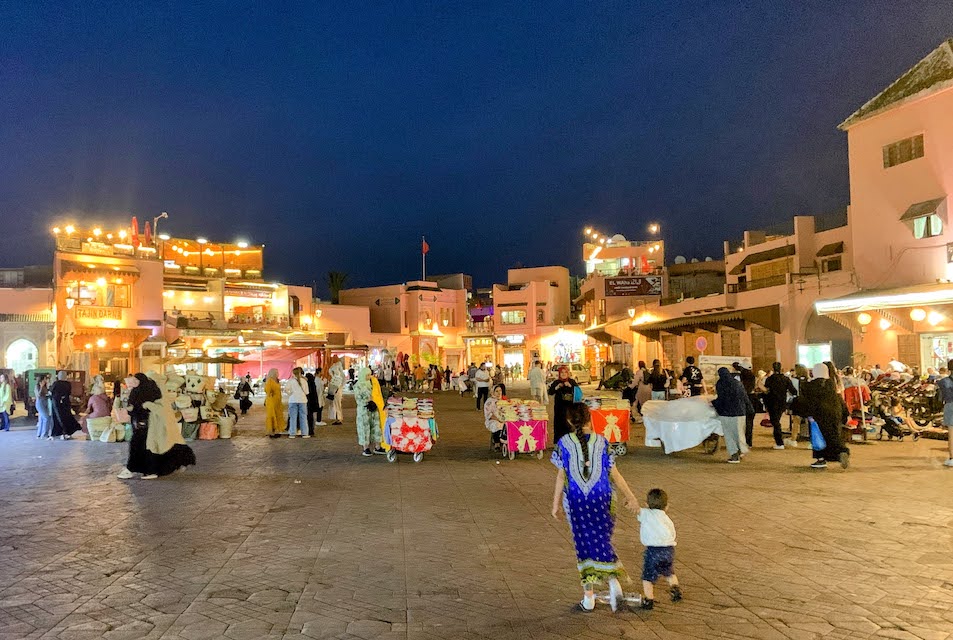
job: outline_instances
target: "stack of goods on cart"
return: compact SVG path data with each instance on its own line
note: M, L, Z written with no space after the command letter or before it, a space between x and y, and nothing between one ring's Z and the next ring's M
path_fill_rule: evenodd
M394 452L415 453L415 461L419 461L422 457L423 452L429 451L438 437L438 433L432 398L399 397L393 394L385 403L386 421L383 429L385 442ZM396 458L388 451L388 459L392 461Z
M421 419L429 420L434 418L433 402L432 398L418 398L416 408L418 418Z
M511 399L513 400L502 400L498 401L497 405L503 417L504 421L530 421L537 420L548 421L548 416L546 408L537 401L531 400Z
M583 399L590 410L629 410L629 405L628 401L617 397L599 396L588 396Z

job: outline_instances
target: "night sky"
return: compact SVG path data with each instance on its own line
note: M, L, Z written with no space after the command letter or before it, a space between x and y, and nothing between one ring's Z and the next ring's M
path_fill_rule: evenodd
M501 280L510 265L564 264L581 273L580 242L585 224L638 239L649 221L661 221L670 256L720 256L723 240L797 214L828 213L848 204L846 137L836 125L953 33L951 2L544 2L540 3L458 2L262 2L38 3L0 1L0 265L48 263L51 223L71 219L106 222L170 212L164 228L178 235L228 241L241 237L266 244L266 276L307 285L332 269L350 272L352 285L384 284L418 278L420 235L430 242L428 272L471 272L480 286Z

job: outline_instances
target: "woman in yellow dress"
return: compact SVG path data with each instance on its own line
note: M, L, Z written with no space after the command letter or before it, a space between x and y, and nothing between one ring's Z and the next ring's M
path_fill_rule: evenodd
M265 385L265 410L266 412L265 423L266 432L270 438L278 438L286 429L286 423L284 411L282 403L282 392L277 368L271 368L267 375Z

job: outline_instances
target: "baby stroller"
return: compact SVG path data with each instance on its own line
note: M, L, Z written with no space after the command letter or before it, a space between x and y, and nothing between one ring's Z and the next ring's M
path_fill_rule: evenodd
M901 442L905 436L912 435L914 440L918 440L920 434L909 427L906 423L904 419L898 416L889 416L883 419L883 423L878 434L878 440L882 440L886 431L888 441L894 438Z

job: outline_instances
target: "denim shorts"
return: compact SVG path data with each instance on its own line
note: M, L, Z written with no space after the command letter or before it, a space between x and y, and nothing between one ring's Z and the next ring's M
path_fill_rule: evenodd
M669 577L674 574L674 564L675 546L667 547L646 547L644 554L643 567L641 580L654 583L660 576Z
M953 426L953 402L949 402L944 404L943 415L943 426Z

